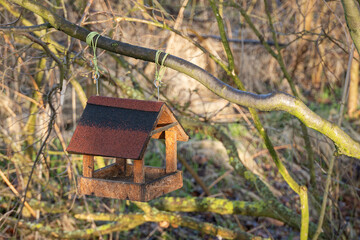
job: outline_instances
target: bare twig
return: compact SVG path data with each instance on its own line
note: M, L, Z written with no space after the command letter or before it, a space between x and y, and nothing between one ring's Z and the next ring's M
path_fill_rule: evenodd
M329 170L328 168L327 176L323 198L320 215L319 217L317 230L313 238L313 240L317 240L318 237L322 231L322 227L325 215L326 208L330 185L332 180L331 177L333 170L335 162L336 157L333 155L330 160ZM348 61L348 64L347 71L344 84L343 91L341 106L339 112L339 114L338 125L341 126L343 118L343 116L345 101L349 84L350 73L351 69L351 65L355 48L354 44L352 44Z
M29 26L5 26L7 27L0 26L0 31L7 32L7 33L16 32L27 32L40 31L45 29L52 28L51 24L49 23L44 23L44 24Z
M209 0L209 2L214 14L217 21L220 34L222 43L224 47L228 60L229 63L228 68L230 72L234 71L235 63L234 64L234 59L230 46L228 42L222 17L219 13L219 10L217 6L216 5L214 0Z
M262 45L262 44L259 40L249 39L236 39L230 38L229 37L228 42L244 44L249 45ZM220 36L204 34L199 35L203 38L209 38L221 41L221 37ZM270 40L264 42L266 42L269 46L273 46L276 44L272 41L268 41ZM279 43L277 44L281 47L287 46L287 44L283 43ZM197 35L193 34L189 34L190 37L197 37Z
M35 212L28 203L29 202L24 201L22 197L21 197L19 193L16 189L11 183L5 175L1 170L0 168L0 175L3 179L5 182L9 187L13 193L23 201L25 206L29 211L34 218L36 217L36 213Z
M47 143L47 141L50 136L55 120L56 115L56 111L52 104L51 100L53 95L59 88L58 86L54 86L50 91L47 96L48 103L51 111L50 120L48 126L47 134L44 139L37 154L30 173L27 183L24 193L23 201L19 211L19 220L20 220L22 213L23 208L26 201L26 196L31 180L33 174L37 164L38 163L40 159L40 155L42 154L43 149Z
M186 160L183 156L179 155L178 156L179 161L183 164L186 170L193 176L195 180L200 186L203 189L207 196L210 196L211 194L210 190L209 189L201 179L198 175L186 161Z
M40 45L45 51L58 65L60 73L60 77L59 86L60 91L62 90L63 82L63 81L65 77L65 69L63 64L59 58L53 53L45 43L38 38L28 33L20 33L32 41Z

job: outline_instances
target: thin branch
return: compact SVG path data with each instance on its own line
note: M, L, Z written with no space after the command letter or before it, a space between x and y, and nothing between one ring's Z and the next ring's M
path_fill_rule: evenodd
M323 198L320 214L318 222L318 226L314 238L313 236L313 240L317 240L317 239L319 235L322 231L322 227L325 215L330 185L332 181L332 179L331 178L335 162L335 156L332 156L330 160L329 170L328 168L327 176ZM341 105L339 112L339 114L338 125L341 126L343 118L344 105L345 105L344 101L345 101L347 93L347 89L349 84L350 74L354 51L354 44L352 44L348 61L348 64L347 71L343 88L343 93Z
M30 40L40 45L45 51L58 65L60 73L60 77L59 86L60 91L62 90L63 82L65 75L65 69L63 64L59 58L53 53L45 43L38 38L29 33L20 33L29 39Z
M1 170L0 168L0 175L4 181L15 195L21 199L24 203L25 207L29 210L30 214L35 218L36 217L36 213L34 211L28 203L29 202L23 201L23 199L19 193L16 189L11 183L9 180Z
M1 27L12 25L17 23L20 19L22 14L20 14L15 20L9 23L0 24L0 28Z
M185 158L183 156L179 155L178 154L178 159L189 173L192 175L195 180L201 187L203 189L207 196L210 196L211 194L210 190L209 189L199 176L191 166L187 163Z
M234 59L230 46L228 42L222 17L221 17L217 6L216 5L214 0L209 0L210 5L212 9L218 24L219 31L221 38L222 43L224 47L228 60L229 64L228 67L229 71L233 71L234 69L235 64L234 63Z
M7 27L0 26L0 31L7 32L7 33L16 32L27 32L40 31L45 29L52 28L51 24L49 23L44 23L44 24L29 26L5 26Z
M20 228L28 229L32 231L37 231L48 238L78 239L89 238L96 236L99 236L103 234L108 234L113 232L130 230L146 222L143 218L143 214L130 214L123 216L123 217L121 222L113 222L102 225L98 227L93 228L93 227L85 229L77 229L73 231L65 231L55 226L50 226L43 223L36 223L30 222L23 220L17 222L14 218L8 217L4 220L11 226L15 226L16 224Z
M24 193L22 204L19 211L19 220L21 217L23 208L26 201L27 193L31 180L33 174L37 164L38 163L40 159L40 155L42 154L43 149L47 143L47 141L50 136L55 120L56 115L56 111L52 104L51 99L53 95L59 88L58 86L54 86L56 87L52 88L47 96L48 103L51 111L50 120L48 126L48 128L47 133L43 142L42 143L34 161L32 167L27 183Z
M283 73L285 78L286 78L295 97L299 98L299 95L296 89L293 79L289 73L287 69L281 53L281 49L278 43L278 39L269 8L268 3L266 0L264 0L265 10L269 23L272 34L273 39L277 53L275 58L279 65ZM310 173L310 181L313 188L315 188L315 176L314 163L313 165L314 160L314 156L313 151L311 145L310 138L306 126L302 122L300 123L303 136L305 142L305 146L307 153L308 161L308 165ZM300 194L300 190L301 189L297 188L299 191L296 193ZM247 21L251 21L249 17ZM266 48L267 50L270 48Z
M355 45L353 43L350 48L350 52L348 62L347 70L344 83L343 88L342 96L340 104L339 117L337 124L341 127L344 112L345 104L346 99L348 99L348 93L350 81L351 69L352 63L354 56Z
M300 239L303 240L308 240L309 230L309 212L308 195L308 191L306 187L307 186L301 186L299 196L300 196L301 214L301 220Z
M250 45L262 45L262 44L259 40L249 39L236 39L230 38L232 39L228 39L228 42L245 44ZM204 34L201 34L200 37L205 38L203 39L209 38L221 41L221 37L220 36ZM266 42L269 46L273 46L276 44L272 41L266 41ZM282 47L288 46L288 44L282 43L278 43L279 46ZM190 37L197 37L197 35L193 34L189 34Z
M298 194L302 193L302 196L306 196L306 199L302 198L301 205L302 210L301 227L301 239L306 240L308 233L309 218L303 217L308 215L308 208L303 205L304 204L308 207L307 197L307 192L303 193L300 186L292 177L289 173L284 165L278 156L270 139L259 120L258 115L253 109L249 109L255 122L256 127L263 138L268 149L280 173L290 187ZM235 68L232 54L226 35L222 19L215 4L213 0L210 0L210 4L217 20L220 34L225 51L228 57L229 64L229 68L236 83L240 83L240 79L237 78L233 72ZM266 0L264 0L265 4L266 13L268 17L273 36L273 40L275 44L277 50L276 59L282 67L285 76L287 73L280 51L276 34L268 8ZM245 90L245 89L242 83L241 84L237 84L241 90ZM248 24L253 24L248 16L247 20ZM271 55L271 47L266 48ZM294 87L295 96L298 96ZM307 134L306 128L302 128L305 130ZM253 29L256 29L254 25ZM305 135L307 137L309 136Z

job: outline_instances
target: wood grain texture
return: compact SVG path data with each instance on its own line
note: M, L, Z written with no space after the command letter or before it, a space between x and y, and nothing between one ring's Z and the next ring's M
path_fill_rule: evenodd
M86 177L93 177L94 171L94 156L87 155L83 155L83 176Z
M169 174L165 174L164 169L149 167L145 167L144 170L146 175L149 180L143 183L136 183L129 181L125 181L113 180L98 178L79 177L78 180L79 183L78 188L79 194L91 195L101 197L120 199L126 199L134 201L148 201L155 198L176 190L183 186L182 175L182 171L176 171ZM129 165L129 169L133 167L133 165ZM104 169L100 169L96 171L101 171Z
M144 160L134 160L133 163L133 168L134 182L137 183L144 183L145 181Z
M126 174L127 170L127 160L123 158L116 158L116 165L117 165L119 170L119 174Z
M165 136L166 156L166 173L168 173L175 172L177 169L177 143L176 139L177 135L175 131L165 131Z
M108 177L117 176L119 173L118 165L116 164L111 164L107 166L97 170L93 172L93 178L104 178Z

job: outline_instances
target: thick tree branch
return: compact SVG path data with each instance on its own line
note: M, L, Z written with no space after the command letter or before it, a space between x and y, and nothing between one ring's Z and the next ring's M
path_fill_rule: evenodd
M232 201L225 199L209 198L182 198L167 197L163 198L160 198L153 201L151 204L160 210L168 211L185 212L211 212L223 215L228 214L238 214L248 216L253 216L270 217L278 220L283 221L283 218L279 217L279 215L274 213L265 201L250 202L242 201Z
M284 93L272 93L259 95L238 90L226 84L201 68L183 59L170 55L168 55L164 64L166 66L183 73L197 80L210 90L219 96L232 102L247 107L256 108L262 111L285 111L298 118L307 126L329 137L335 144L337 148L337 154L343 154L360 159L360 144L353 139L337 126L323 119L312 111L300 100ZM9 0L16 3L42 17L57 29L71 36L80 40L85 41L87 35L91 32L86 29L76 25L70 22L37 3L31 0ZM98 41L98 47L116 53L151 62L155 61L156 50L140 47L117 41L111 39L106 37L100 37ZM162 61L163 53L158 61Z
M355 0L342 0L342 4L344 9L345 17L348 28L352 39L356 47L358 52L360 53L360 18L359 4L359 0L357 4Z
M55 239L55 238L62 239L81 239L92 238L95 236L99 236L103 234L107 234L118 231L125 231L130 230L146 222L142 214L130 214L123 216L122 221L108 223L95 228L78 229L73 231L64 231L60 228L52 226L42 223L34 223L29 221L21 220L18 223L19 228L27 229L32 231L36 231L40 233L48 238ZM4 221L9 225L14 227L17 222L13 217L8 217Z
M221 238L226 239L264 239L259 237L255 237L250 234L239 230L235 231L212 224L206 222L202 222L197 219L191 217L179 215L179 214L160 211L157 209L144 202L134 202L137 206L143 210L142 219L137 219L137 221L150 222L167 222L174 226L180 226L189 228L207 234ZM77 219L87 220L104 221L118 221L119 223L123 222L123 219L133 215L139 215L137 214L129 214L125 215L121 214L120 215L112 214L104 214L100 213L98 214L76 214L75 217Z

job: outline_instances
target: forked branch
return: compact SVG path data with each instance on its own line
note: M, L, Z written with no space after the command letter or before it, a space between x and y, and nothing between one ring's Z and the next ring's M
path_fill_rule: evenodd
M307 126L323 134L331 139L335 144L337 148L337 154L343 154L360 159L360 144L354 140L347 134L337 126L320 117L312 111L300 100L285 93L255 94L238 90L226 84L203 69L183 59L171 55L167 55L164 65L187 75L193 78L201 83L210 90L219 96L229 101L246 107L255 108L264 111L285 111L296 117L300 120ZM11 2L16 3L25 8L42 17L54 27L68 35L80 40L84 42L90 31L77 25L72 23L36 2L31 0L10 0ZM155 61L156 50L132 45L101 36L98 41L98 47L108 51L135 58L151 62ZM161 54L159 61L161 62L164 54Z

